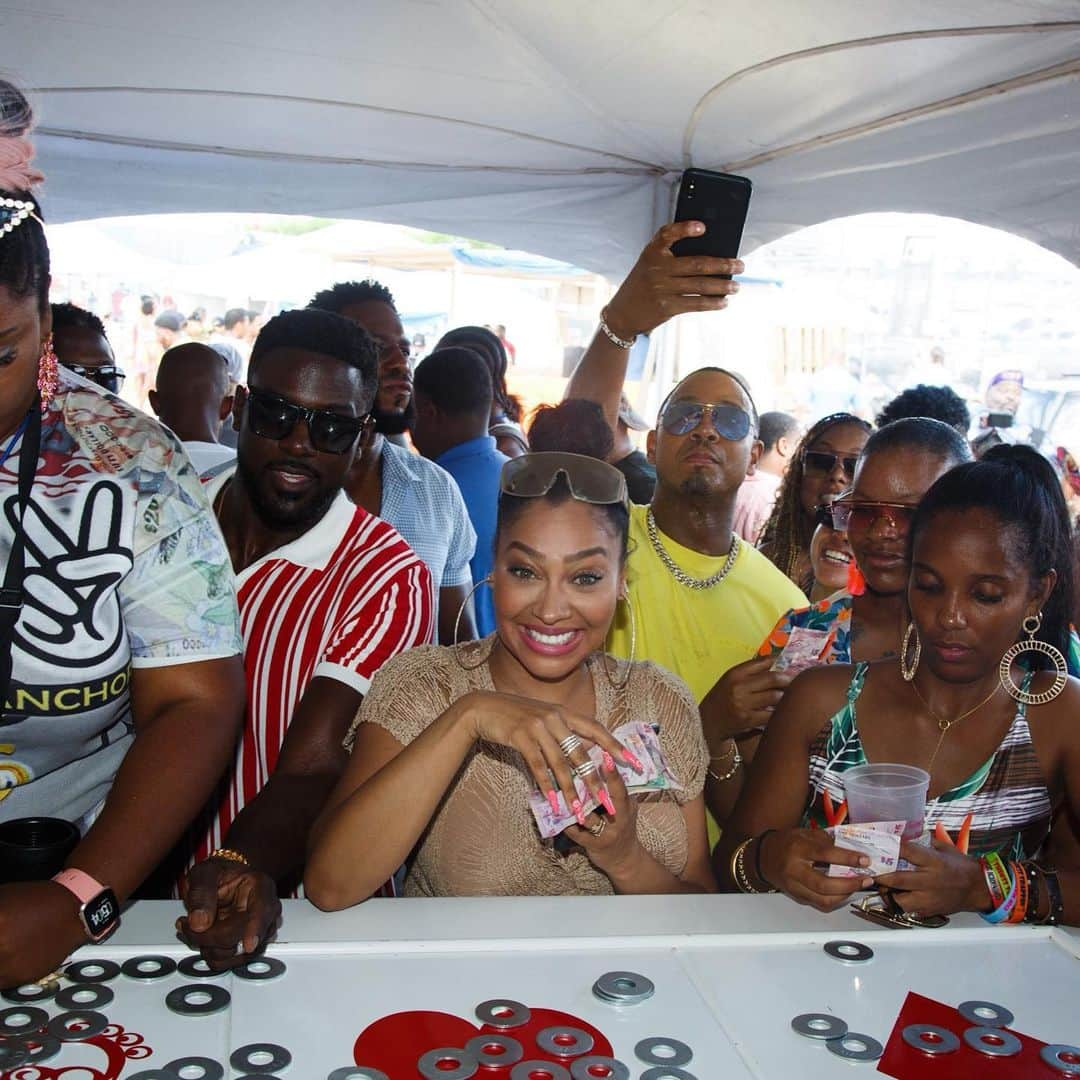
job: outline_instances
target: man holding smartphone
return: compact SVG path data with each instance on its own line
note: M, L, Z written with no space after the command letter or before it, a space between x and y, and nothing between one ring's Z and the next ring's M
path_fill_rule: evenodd
M771 710L791 679L752 658L783 612L807 604L804 595L763 556L732 531L737 491L762 452L756 408L744 379L720 368L701 368L678 383L661 406L655 429L648 434L647 452L657 471L657 485L649 506L632 506L628 609L619 612L610 643L613 654L651 660L682 677L699 703L711 757L706 790L708 806L720 823L729 815L742 784L741 753L734 737L744 728L745 702ZM685 220L660 229L603 313L600 328L567 385L566 396L598 401L614 430L630 347L636 339L680 313L723 310L740 284L723 276L743 272L741 260L700 255L675 256L671 247L680 240L704 236L704 224Z

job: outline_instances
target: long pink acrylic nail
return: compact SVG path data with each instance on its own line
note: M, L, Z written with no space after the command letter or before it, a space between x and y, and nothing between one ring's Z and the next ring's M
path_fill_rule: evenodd
M606 772L610 773L615 771L615 765L614 760L610 753L605 750L602 754L603 767Z
M643 767L640 761L628 749L624 748L622 749L621 754L623 758L636 772L643 772Z
M606 787L602 787L598 794L601 803L608 814L614 816L616 812L614 804Z
M578 799L574 799L571 806L579 825L583 827L585 826L585 819L582 810L582 802Z
M554 815L559 816L561 812L557 793L553 788L546 793L547 799Z

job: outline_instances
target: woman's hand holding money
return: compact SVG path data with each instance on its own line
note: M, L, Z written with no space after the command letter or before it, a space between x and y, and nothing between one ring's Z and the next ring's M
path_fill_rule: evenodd
M763 847L755 854L764 879L763 887L769 886L778 889L796 901L826 912L833 911L847 903L855 892L872 887L874 879L867 877L831 877L813 865L826 863L861 868L869 865L870 859L858 852L837 847L827 832L819 829L784 829L770 832L754 843Z
M639 856L645 854L637 835L637 803L629 797L626 787L609 755L605 755L604 777L613 807L605 813L595 812L586 815L584 826L571 826L565 830L565 835L581 847L596 867L607 875L619 891L619 883L632 881L635 876L634 868Z

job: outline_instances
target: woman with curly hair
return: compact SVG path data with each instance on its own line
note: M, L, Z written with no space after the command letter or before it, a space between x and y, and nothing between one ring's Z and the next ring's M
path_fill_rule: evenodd
M773 512L762 533L758 548L808 596L813 586L813 577L810 559L810 543L815 527L816 507L830 501L851 485L856 461L872 430L871 424L850 413L842 412L829 415L816 422L807 432L797 450L779 491Z

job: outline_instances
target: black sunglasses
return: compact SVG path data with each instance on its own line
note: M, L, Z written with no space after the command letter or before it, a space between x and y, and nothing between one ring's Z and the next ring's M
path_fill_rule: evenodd
M74 364L67 364L64 366L77 375L93 382L112 393L118 393L121 386L126 376L124 371L113 365L89 366Z
M845 456L823 451L806 450L803 455L804 468L808 471L824 475L829 475L834 471L838 462L840 462L845 478L849 480L853 479L858 457L854 456Z
M252 432L258 436L276 441L286 438L302 418L306 423L311 444L316 451L335 454L343 454L349 451L367 423L370 416L352 417L330 411L308 408L266 391L249 388L247 406L248 423Z
M751 419L746 411L734 405L723 403L705 403L686 400L677 400L667 405L660 419L663 429L670 434L680 436L688 433L700 425L708 412L712 428L724 439L735 442L743 440L750 431Z

